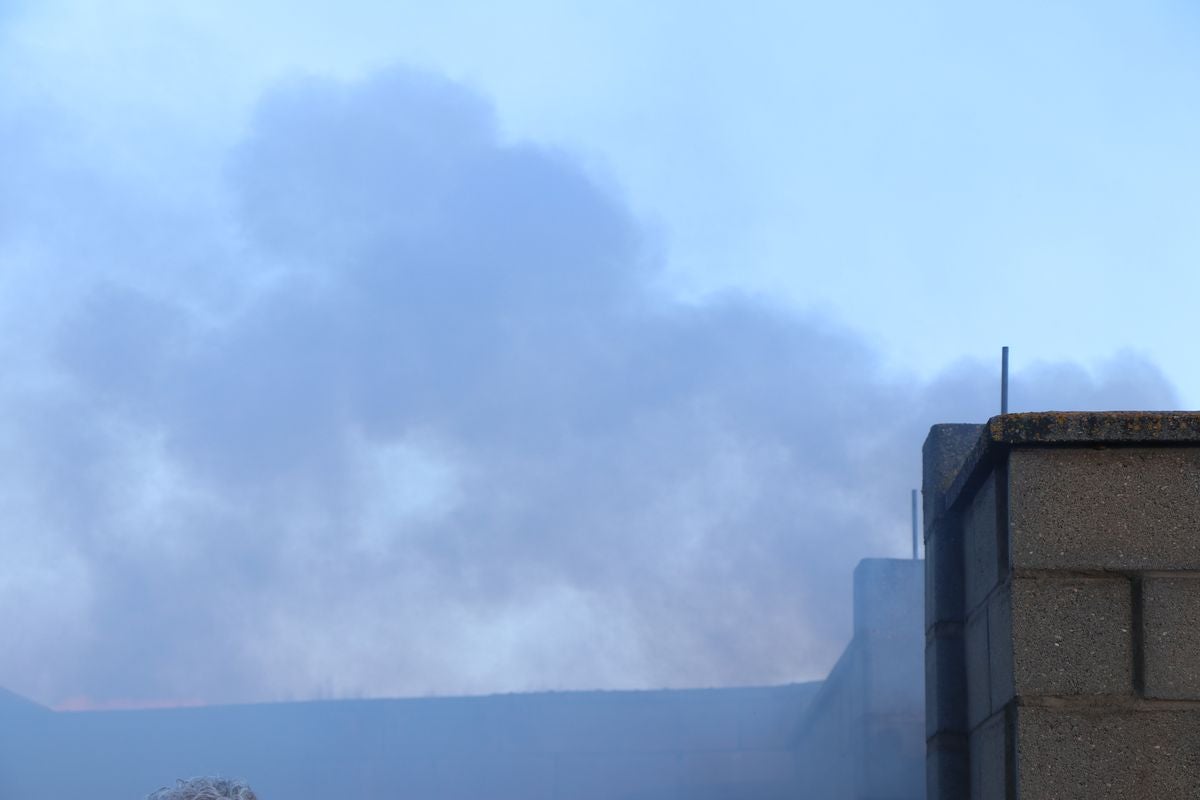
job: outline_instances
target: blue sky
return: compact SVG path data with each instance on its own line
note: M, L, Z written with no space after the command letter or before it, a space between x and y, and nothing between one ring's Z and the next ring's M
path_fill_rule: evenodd
M0 624L23 644L0 654L0 684L45 702L78 706L504 691L774 683L823 677L848 635L849 576L858 558L908 553L908 491L919 482L919 445L932 422L981 421L997 410L998 347L1014 347L1013 409L1193 407L1200 394L1189 342L1198 249L1196 16L1186 4L1011 4L996 12L949 5L603 3L171 3L116 1L0 5L0 505L10 549L0 569Z
M1088 363L1131 347L1160 364L1190 406L1200 395L1185 328L1197 284L1197 168L1191 147L1198 137L1196 13L1183 3L1017 3L1000 10L965 10L948 3L816 5L788 3L635 4L480 3L172 4L38 4L14 27L13 69L40 76L24 89L57 99L142 159L147 113L179 135L226 142L243 130L254 98L275 79L298 72L353 78L396 62L443 73L488 95L508 135L569 149L618 190L660 237L669 265L664 288L692 296L727 287L747 288L829 315L866 335L896 369L929 375L962 357L992 359L998 344L1009 343L1020 362L1068 358Z

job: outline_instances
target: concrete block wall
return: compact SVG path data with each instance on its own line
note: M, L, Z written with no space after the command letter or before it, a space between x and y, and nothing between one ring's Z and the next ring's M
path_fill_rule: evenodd
M986 426L935 426L925 444L926 563L927 797L1040 800L1054 798L1200 797L1200 413L1026 413L993 418Z

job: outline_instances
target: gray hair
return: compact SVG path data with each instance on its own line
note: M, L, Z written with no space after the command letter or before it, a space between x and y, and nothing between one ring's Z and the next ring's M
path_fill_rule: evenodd
M245 783L221 778L195 778L187 781L179 780L174 788L163 788L149 795L146 800L257 800L256 795Z

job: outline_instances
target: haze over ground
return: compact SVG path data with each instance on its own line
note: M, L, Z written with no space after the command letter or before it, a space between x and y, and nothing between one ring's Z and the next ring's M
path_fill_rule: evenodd
M1193 406L1200 393L1187 332L1197 286L1196 15L1184 4L1008 6L1002 16L931 3L899 12L860 3L827 8L607 4L602 12L534 2L486 12L471 4L345 3L321 13L282 4L42 3L0 4L0 496L6 557L0 561L0 623L16 644L0 655L0 685L51 704L104 705L563 689L756 684L822 678L848 635L850 570L859 557L907 553L907 489L918 484L919 443L931 422L982 419L996 412L996 349L1013 344L1015 409Z

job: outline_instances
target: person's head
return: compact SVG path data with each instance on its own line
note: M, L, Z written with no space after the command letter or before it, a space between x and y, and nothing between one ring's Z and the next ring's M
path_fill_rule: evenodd
M221 778L196 778L189 780L179 780L174 788L163 788L149 795L146 800L257 800L256 795L245 783Z

